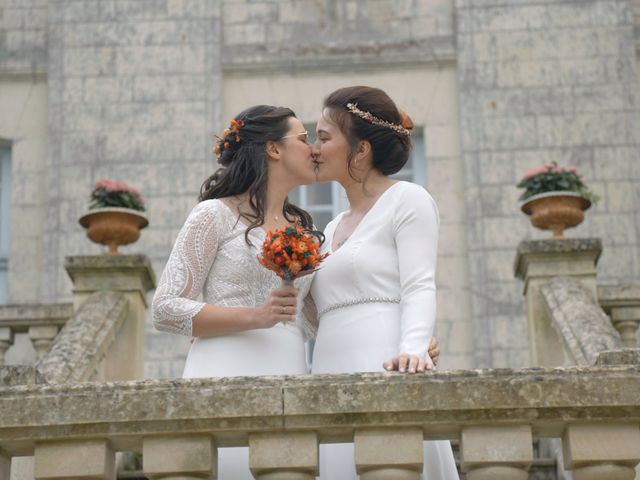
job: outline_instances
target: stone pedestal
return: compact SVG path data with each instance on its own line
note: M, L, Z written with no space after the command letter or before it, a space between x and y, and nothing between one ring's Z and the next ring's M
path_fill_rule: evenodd
M272 433L265 433L253 434L249 436L250 459L250 469L256 480L314 480L319 473L318 448L318 441L316 432L276 432Z
M362 480L384 480L388 479L409 480L418 480L423 470L424 462L423 431L418 428L389 428L385 429L359 430L354 433L354 440L355 460L357 472Z
M143 472L149 479L196 479L217 478L217 451L215 443L212 437L205 435L192 435L194 436L145 438L143 444Z
M581 281L593 294L595 299L597 294L596 275L596 265L602 251L601 239L569 239L565 240L545 240L521 242L518 248L515 264L515 275L524 281L525 308L529 329L529 341L532 366L557 366L564 365L568 359L562 340L552 326L540 289L546 283L556 276L572 277Z
M123 363L108 366L115 371L107 375L111 378L126 378L131 379L142 378L144 373L144 324L146 316L146 293L156 287L155 274L148 258L143 255L96 255L94 256L74 256L65 258L65 267L73 282L74 306L77 310L93 292L107 290L124 294L128 304L127 320L111 346L113 359L121 359Z
M528 470L533 460L533 443L531 427L527 425L522 426L504 427L478 426L470 427L462 429L461 444L461 459L462 469L466 474L467 480L526 480L528 476Z

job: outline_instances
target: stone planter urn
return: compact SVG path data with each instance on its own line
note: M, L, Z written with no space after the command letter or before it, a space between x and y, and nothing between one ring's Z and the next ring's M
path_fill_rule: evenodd
M112 255L119 255L118 246L130 244L138 240L140 236L140 230L148 226L148 220L144 213L133 209L113 207L108 207L104 208L98 208L90 210L79 219L79 223L86 229L88 238L94 242L108 246L107 254Z
M584 219L584 211L588 209L591 205L591 201L577 193L566 191L554 191L538 194L530 197L522 204L521 209L524 213L530 216L530 221L535 227L545 230L551 230L553 233L553 239L565 239L564 230L579 225Z

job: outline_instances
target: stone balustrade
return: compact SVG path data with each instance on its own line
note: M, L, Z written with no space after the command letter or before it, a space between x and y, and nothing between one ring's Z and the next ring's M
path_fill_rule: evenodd
M525 479L533 458L532 441L540 437L561 438L566 466L577 480L634 479L634 467L640 460L640 367L636 365L602 365L604 366L443 372L413 376L390 373L283 377L159 380L0 387L0 478L9 478L12 456L34 456L34 479L115 479L115 452L132 451L142 452L144 474L149 478L205 479L216 473L218 447L249 446L251 466L255 479L313 479L318 472L318 443L355 442L355 465L363 479L416 479L422 465L422 439L447 439L460 441L461 464L468 480Z
M59 304L28 304L0 305L0 367L5 364L5 355L7 351L14 343L15 335L23 333L28 335L36 352L38 360L42 358L50 348L54 338L73 314L73 305L69 303Z

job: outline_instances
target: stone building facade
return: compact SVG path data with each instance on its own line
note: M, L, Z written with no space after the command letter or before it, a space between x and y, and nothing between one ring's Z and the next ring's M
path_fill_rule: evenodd
M638 59L640 1L623 0L0 0L0 146L11 163L9 214L3 215L1 227L8 235L6 282L7 302L43 302L70 298L71 284L62 266L64 255L100 252L86 237L77 220L84 211L93 181L106 176L138 185L147 199L150 224L138 243L122 251L146 253L160 274L180 225L193 205L203 179L216 168L210 151L212 132L220 131L231 116L256 102L293 107L304 123L312 127L319 114L323 96L335 88L355 83L383 87L412 117L417 128L424 183L440 205L441 243L439 252L438 333L444 347L443 368L520 367L529 363L520 283L512 275L516 247L521 240L549 236L533 229L518 208L516 182L527 168L552 160L577 166L601 199L571 236L602 236L605 249L598 268L601 282L628 281L640 277L640 153ZM156 332L147 325L147 377L178 377L189 340Z

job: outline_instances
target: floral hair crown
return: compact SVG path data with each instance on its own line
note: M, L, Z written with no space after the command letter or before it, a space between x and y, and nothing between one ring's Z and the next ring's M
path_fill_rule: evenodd
M231 119L229 128L225 129L222 134L222 137L215 136L218 140L216 145L213 149L214 154L221 155L223 151L229 148L234 144L239 144L241 140L240 134L240 130L246 123L241 119L239 120Z
M349 112L375 125L381 126L392 130L402 135L409 136L411 132L407 129L401 125L392 123L381 119L375 116L369 112L358 109L357 103L347 103L346 106Z

